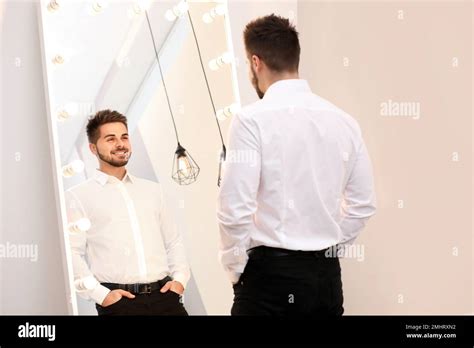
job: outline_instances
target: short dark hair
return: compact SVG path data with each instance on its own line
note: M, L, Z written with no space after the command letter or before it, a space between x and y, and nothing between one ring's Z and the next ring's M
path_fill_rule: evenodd
M258 18L247 24L244 31L244 42L248 54L258 56L272 71L281 72L287 71L294 72L298 70L300 55L299 35L294 25L290 23L289 19L273 14L267 16Z
M107 109L99 111L93 116L89 118L86 128L87 135L89 142L95 144L99 138L100 134L99 130L100 126L109 123L122 122L128 130L127 118L119 112L114 110Z

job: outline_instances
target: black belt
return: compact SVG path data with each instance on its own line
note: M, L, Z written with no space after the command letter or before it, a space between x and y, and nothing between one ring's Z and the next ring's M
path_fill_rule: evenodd
M154 291L161 289L168 281L172 281L171 277L167 276L167 277L152 283L142 283L128 284L106 283L100 283L111 290L120 289L130 292L134 294L149 294Z
M257 258L272 257L295 256L310 256L320 258L326 258L325 252L331 247L321 250L314 251L292 250L263 246L257 246L246 251L250 258Z

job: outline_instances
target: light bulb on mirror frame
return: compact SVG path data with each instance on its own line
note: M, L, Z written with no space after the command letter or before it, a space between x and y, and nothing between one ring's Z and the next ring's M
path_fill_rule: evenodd
M241 108L239 103L234 103L232 104L227 106L222 109L218 110L216 113L216 117L221 121L223 121L229 118L237 113L240 109Z
M173 21L185 14L189 9L189 4L185 1L180 1L180 3L172 8L173 9L168 9L165 13L165 18L169 21Z
M91 7L91 12L89 12L93 15L95 15L99 14L108 6L109 2L108 0L94 0Z
M47 6L48 11L52 13L53 13L59 10L60 8L60 4L61 4L60 0L50 0Z
M80 160L75 160L70 163L62 167L62 175L66 178L68 178L74 176L74 175L83 171L85 167L84 162Z
M58 121L64 121L79 114L79 105L76 103L67 103L66 105L62 106L57 110L56 114Z
M174 156L172 174L172 179L180 185L188 185L196 181L200 171L199 167L190 154L178 142L178 145Z
M211 60L208 65L211 70L216 71L224 65L232 63L233 59L231 54L229 53L231 52L224 52L223 54L216 58Z
M81 218L74 222L70 223L69 222L68 229L71 232L87 232L91 227L91 223L89 219L87 218Z
M52 59L52 63L57 66L62 65L64 64L65 60L64 56L60 54L56 54Z
M203 21L207 24L208 24L212 23L217 16L221 16L225 15L226 11L225 6L222 4L218 4L217 6L213 8L208 12L205 13L202 17Z

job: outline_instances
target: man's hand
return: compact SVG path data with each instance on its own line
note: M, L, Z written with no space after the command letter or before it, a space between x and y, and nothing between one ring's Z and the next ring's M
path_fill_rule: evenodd
M160 290L161 293L164 293L170 290L180 295L182 295L184 291L184 287L183 286L180 282L176 281L168 281Z
M112 305L122 299L123 296L133 299L136 296L127 291L120 289L115 289L117 290L112 290L106 297L100 306L105 307Z

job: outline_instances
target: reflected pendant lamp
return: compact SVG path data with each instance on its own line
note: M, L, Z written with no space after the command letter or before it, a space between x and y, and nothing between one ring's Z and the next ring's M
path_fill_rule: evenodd
M207 77L203 62L199 44L193 23L189 10L187 12L189 20L191 26L199 57L202 70L205 80L208 92L212 106L219 134L222 147L220 155L219 164L218 178L217 182L217 186L220 186L221 182L221 178L222 168L223 163L226 159L226 149L222 134L222 132L217 115L215 105Z
M161 78L163 85L175 133L177 144L177 148L174 155L172 169L172 174L171 176L174 181L180 185L189 185L196 181L200 171L199 167L195 161L189 153L180 143L175 121L169 98L161 66L157 49L147 10L145 13L149 29L159 69Z

